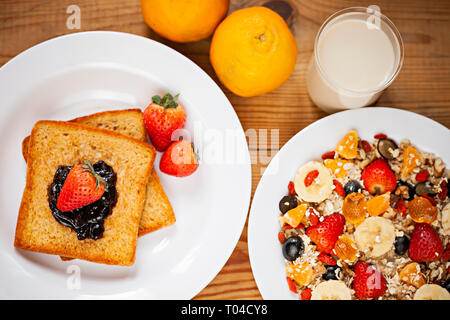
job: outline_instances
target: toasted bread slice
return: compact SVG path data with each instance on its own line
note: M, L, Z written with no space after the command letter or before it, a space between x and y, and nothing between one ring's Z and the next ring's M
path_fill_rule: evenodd
M144 235L148 233L173 224L176 220L171 204L161 184L158 176L153 169L148 183L146 201L139 228L139 236ZM146 132L143 120L143 115L141 109L129 109L127 110L118 110L102 112L74 119L69 121L95 127L102 128L114 131L134 138L142 141L146 141ZM26 137L22 143L22 152L26 162L27 161L29 137Z
M144 208L147 182L151 174L156 153L153 147L141 141L111 131L73 123L53 121L39 121L33 128L30 138L28 152L27 180L19 212L14 245L18 248L39 252L86 260L100 263L122 265L132 265L135 259L136 244L141 216ZM103 236L97 240L79 240L73 230L57 222L49 209L47 188L53 180L56 171L60 165L75 165L89 160L95 162L102 160L109 164L117 174L116 188L118 193L118 198L110 216L105 219Z

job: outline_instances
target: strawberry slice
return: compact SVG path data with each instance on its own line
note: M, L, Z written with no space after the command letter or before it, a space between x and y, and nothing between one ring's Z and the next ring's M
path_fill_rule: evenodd
M441 240L437 232L433 228L432 226L426 223L418 223L415 227L411 236L410 243L408 251L409 256L413 261L420 262L425 262L439 260L443 254L444 248Z
M392 192L396 189L397 185L397 181L394 172L390 168L386 160L382 159L377 159L367 166L363 171L361 176L366 190L373 194L382 194L388 192Z
M173 176L180 177L185 177L190 175L194 173L197 169L199 165L198 162L198 156L194 151L194 147L192 143L186 140L181 139L172 143L166 150L161 158L160 163L160 170L165 173Z
M338 238L344 231L345 219L343 215L338 213L336 213L325 217L323 221L313 226L308 227L306 231L307 236L315 243L319 252L330 253L333 249Z
M63 212L71 211L88 205L100 199L104 193L106 184L104 180L96 173L91 162L89 160L86 164L73 166L66 178L57 200L57 209Z

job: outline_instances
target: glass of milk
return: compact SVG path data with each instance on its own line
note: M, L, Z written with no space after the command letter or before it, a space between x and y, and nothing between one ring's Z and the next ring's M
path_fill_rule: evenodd
M326 20L319 30L315 40L314 51L307 70L307 88L312 101L320 108L330 113L342 110L363 107L374 103L385 89L395 80L401 68L403 62L404 50L401 35L393 23L381 13L376 5L368 8L356 7L344 9L335 13Z

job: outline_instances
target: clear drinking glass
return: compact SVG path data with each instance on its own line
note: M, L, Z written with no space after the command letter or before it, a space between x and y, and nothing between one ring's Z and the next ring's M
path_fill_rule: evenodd
M330 113L342 110L363 107L374 103L385 89L395 80L402 66L404 55L404 49L401 35L393 23L379 11L377 6L366 7L354 7L341 10L330 16L321 26L316 36L313 55L308 66L307 75L307 88L311 99L318 107Z

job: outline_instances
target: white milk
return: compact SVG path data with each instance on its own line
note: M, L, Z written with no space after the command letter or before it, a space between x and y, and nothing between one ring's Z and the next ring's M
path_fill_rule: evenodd
M394 80L400 69L403 56L401 40L386 23L378 17L377 24L372 24L373 20L368 19L369 15L359 12L350 12L338 16L326 22L318 34L315 45L315 52L308 66L307 81L307 87L310 97L317 106L328 112L334 112L339 110L356 108L370 105L376 101L384 89Z

